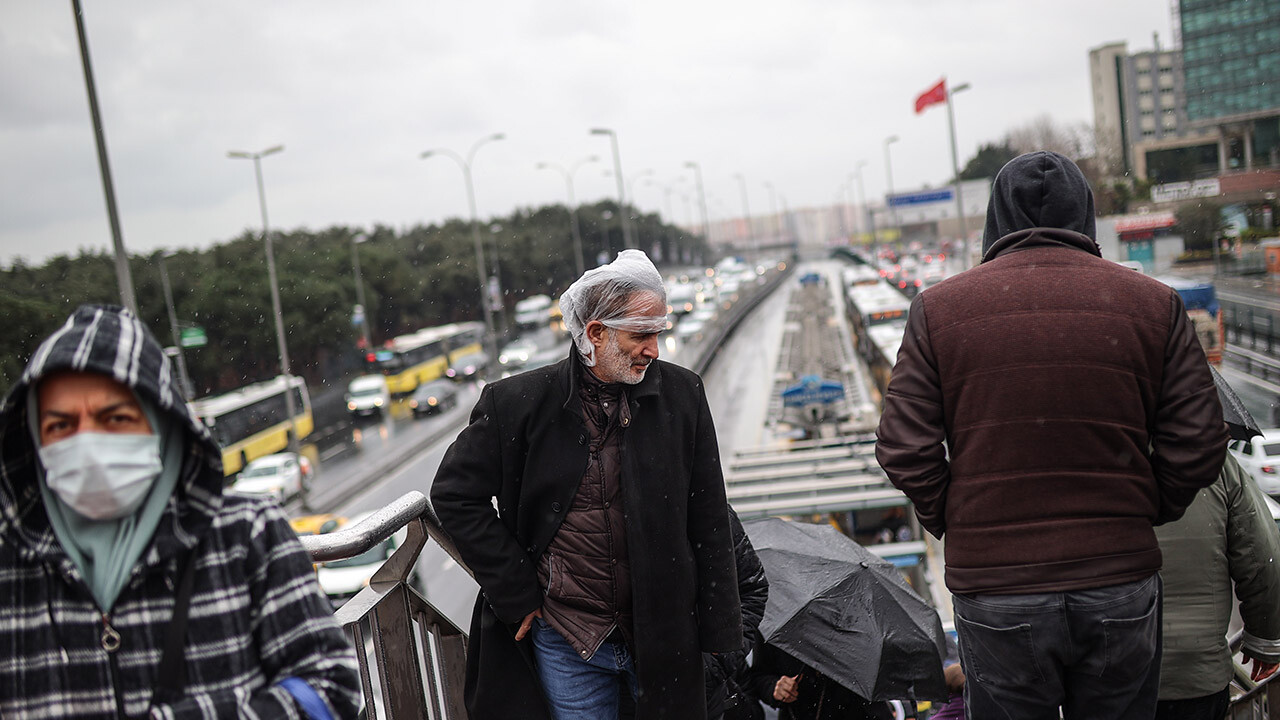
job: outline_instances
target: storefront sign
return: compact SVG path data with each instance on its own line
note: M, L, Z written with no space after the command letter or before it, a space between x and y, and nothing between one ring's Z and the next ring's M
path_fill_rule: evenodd
M1171 202L1197 198L1218 197L1221 193L1220 181L1216 178L1185 182L1168 183L1151 187L1151 197L1153 202Z

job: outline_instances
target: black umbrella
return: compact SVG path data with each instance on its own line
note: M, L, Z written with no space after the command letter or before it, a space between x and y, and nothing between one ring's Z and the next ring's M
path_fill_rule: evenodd
M1223 410L1223 417L1228 427L1231 439L1248 440L1253 437L1262 435L1261 430L1239 397L1216 369L1212 365L1210 368Z
M829 525L816 525L766 518L743 523L769 579L769 596L760 629L765 640L867 700L911 699L918 700L945 700L947 696L942 664L946 652L939 614L912 591L894 565L874 555Z

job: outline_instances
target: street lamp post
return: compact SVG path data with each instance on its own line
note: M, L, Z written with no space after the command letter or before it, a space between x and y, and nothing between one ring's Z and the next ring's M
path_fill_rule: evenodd
M112 237L116 275L122 305L138 316L138 308L126 251L124 245L105 139L105 135L97 98L82 10L79 0L72 0L72 8L76 27L98 158L101 178Z
M424 151L420 155L421 160L436 155L443 155L451 158L458 163L463 172L470 214L470 221L476 258L476 267L481 301L487 333L490 359L497 358L496 339L495 329L485 275L485 269L482 243L478 223L471 170L471 165L477 150L486 143L505 139L505 134L495 133L479 140L473 144L465 158L450 150L441 148Z
M353 266L357 303L360 310L361 319L360 324L366 352L372 351L371 335L369 325L370 312L365 297L358 249L358 245L368 240L368 236L363 233L358 233L352 238Z
M610 138L614 162L614 171L617 184L618 197L624 240L624 246L629 249L636 247L630 223L630 214L626 208L626 196L624 190L624 183L618 143L616 132L610 129L602 128L595 128L588 132L593 135L606 135Z
M286 409L289 417L290 429L287 438L289 450L297 453L298 447L296 433L293 429L293 423L296 416L296 408L290 380L291 376L290 365L279 292L279 287L267 210L261 165L261 158L284 151L284 145L278 145L259 152L229 151L228 158L239 159L249 159L253 160L263 226L263 234L276 330L281 374L285 380L285 389Z
M864 185L862 175L862 168L869 163L865 160L859 160L855 167L855 176L858 188L858 199L862 215L863 214L870 218L870 213L866 205ZM878 245L873 221L872 223L871 236L871 241L874 245ZM863 224L863 219L860 215L857 219L860 234L865 232L865 228Z
M781 229L781 219L778 213L776 201L776 192L772 183L768 181L762 183L768 191L770 202L771 212L773 216L774 224L774 230L775 234L774 241L779 242L782 234Z
M738 181L740 190L748 237L747 238L748 244L751 245L754 257L753 260L758 259L759 253L754 231L749 205L748 194L745 176L741 173L735 173L734 176Z
M558 172L565 178L570 213L571 227L575 257L575 266L579 278L585 273L581 236L574 190L573 178L579 168L585 164L597 162L599 158L595 155L591 155L576 162L568 170L554 163L546 162L538 162L535 169L550 169Z
M954 182L956 205L962 238L962 244L964 256L963 267L968 270L971 259L969 239L963 206L961 184L959 173L955 123L952 98L955 94L971 88L969 83L963 83L947 91L947 108Z
M172 253L161 253L159 260L159 269L175 351L181 389L185 400L191 400L194 396L194 390L185 361L170 281L167 271L166 259L172 256Z
M632 200L632 205L638 209L637 196L635 192L637 184L643 184L641 181L652 183L648 178L655 173L652 169L645 169L632 176L628 182L627 187L628 195ZM639 247L643 239L643 225L639 223L634 230L637 247ZM639 216L643 219L643 213Z
M701 171L698 163L691 161L686 161L685 167L693 169L696 183L704 238L704 242L710 244L711 242L709 221Z
M896 207L892 203L893 187L890 147L893 143L899 142L899 137L895 135L887 137L884 141L884 147L887 181L887 187L886 202L889 206L891 219L894 226L898 233L898 242L901 247L902 235L896 212Z

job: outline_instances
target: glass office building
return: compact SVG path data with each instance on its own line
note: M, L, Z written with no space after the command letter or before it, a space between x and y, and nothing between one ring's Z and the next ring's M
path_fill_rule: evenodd
M1248 116L1280 110L1280 0L1179 0L1187 117L1193 123Z

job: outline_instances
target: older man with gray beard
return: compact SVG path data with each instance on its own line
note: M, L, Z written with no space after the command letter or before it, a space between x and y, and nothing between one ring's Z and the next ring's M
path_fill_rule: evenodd
M642 251L626 250L612 263L588 272L568 289L559 303L575 346L562 362L487 385L462 433L447 452L430 492L437 513L481 587L472 621L465 693L472 720L527 718L566 720L617 718L622 687L634 697L638 719L700 719L706 716L701 652L734 652L741 644L741 616L724 487L715 432L701 379L690 371L658 360L658 334L665 329L666 297L661 277Z

